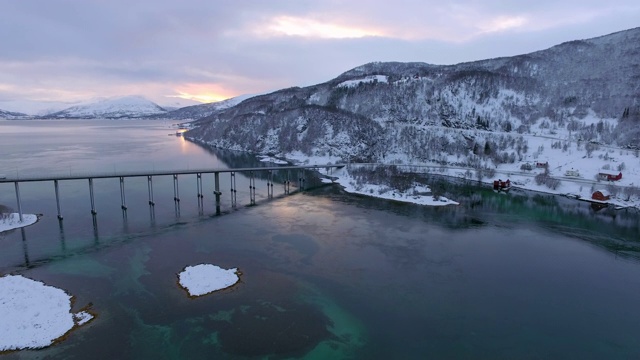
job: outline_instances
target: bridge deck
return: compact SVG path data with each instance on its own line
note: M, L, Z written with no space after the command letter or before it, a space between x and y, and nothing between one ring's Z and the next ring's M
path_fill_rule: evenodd
M12 176L7 174L4 178L0 178L0 183L21 182L51 181L108 178L117 178L157 176L178 175L187 175L236 172L240 173L254 171L297 170L323 168L340 168L346 166L346 164L333 164L329 165L313 164L315 165L287 166L280 166L236 168L219 168L176 170L158 170L111 172L78 173L59 175L53 175L49 174L43 175Z

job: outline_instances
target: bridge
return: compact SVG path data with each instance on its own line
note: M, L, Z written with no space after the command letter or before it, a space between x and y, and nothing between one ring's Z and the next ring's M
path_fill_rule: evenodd
M58 220L63 221L60 203L59 181L88 180L92 216L97 214L94 193L94 179L118 179L120 184L121 208L125 213L127 209L126 201L125 178L143 177L147 178L148 198L149 207L155 206L153 184L153 177L171 176L173 180L174 201L177 207L180 200L178 176L193 175L197 177L196 183L199 208L203 206L204 191L202 183L202 175L207 174L214 174L214 190L216 209L216 214L220 215L220 174L229 174L230 178L232 203L234 202L237 190L235 178L236 173L249 174L250 204L255 204L256 187L255 182L256 173L267 173L267 189L269 198L273 196L273 171L286 171L286 176L284 181L285 193L289 194L292 181L291 171L297 171L298 187L303 190L306 179L303 170L333 169L345 167L345 164L316 165L257 167L238 168L232 169L224 168L177 170L159 170L147 171L79 173L55 176L49 175L17 176L0 176L0 183L14 183L17 206L20 221L23 221L23 215L20 194L20 183L33 182L53 182L55 194Z

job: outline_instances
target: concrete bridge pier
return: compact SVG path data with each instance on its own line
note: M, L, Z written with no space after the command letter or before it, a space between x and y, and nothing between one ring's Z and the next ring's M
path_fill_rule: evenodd
M178 176L177 174L173 174L173 180L174 200L174 206L175 214L176 218L180 217L180 204L179 189Z
M202 174L200 173L196 173L197 177L196 182L197 189L198 209L199 214L202 215L204 210L203 197L202 178Z
M255 181L254 172L252 171L250 171L250 183L249 181L250 187L250 203L251 205L255 205L256 203L255 197L256 195L255 191L256 191Z
M235 208L237 203L237 193L236 180L236 176L235 172L230 172L230 176L231 188L230 195L232 208Z
M284 193L286 194L290 194L290 170L287 170L286 174L286 178L284 182Z
M305 176L306 176L303 170L299 170L298 172L299 182L299 186L300 190L304 190L305 188L305 184L306 180Z
M178 176L177 174L173 174L173 178L174 196L174 201L176 202L180 202L179 193L179 189Z
M267 197L269 198L273 198L273 172L272 170L268 170L267 177Z
M95 206L94 193L93 182L93 178L89 178L88 180L89 184L90 199L91 205L91 214L95 216L97 214Z
M17 203L19 217L19 221L22 222L23 220L23 215L21 205L20 193L19 188L19 184L16 180L16 182L14 182L15 186L15 190Z
M215 199L216 215L220 215L221 212L220 207L220 195L221 197L220 185L219 172L215 172L214 175L214 191Z
M150 222L152 226L155 225L155 206L151 204L149 206Z
M124 212L125 211L127 210L125 194L124 185L124 179L123 177L119 177L120 186L121 204L121 208Z
M150 206L154 206L155 204L153 196L153 189L152 176L147 176L148 184L148 188L149 204Z
M57 217L59 220L59 221L63 220L63 217L61 213L60 199L59 194L59 187L58 180L54 180L54 186L56 199L57 213Z

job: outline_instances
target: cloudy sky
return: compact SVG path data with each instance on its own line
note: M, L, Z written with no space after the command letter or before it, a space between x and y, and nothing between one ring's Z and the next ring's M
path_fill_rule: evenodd
M478 0L439 1L423 0L368 1L360 0L126 0L0 0L0 109L33 113L39 102L76 102L94 98L140 94L165 106L189 99L202 102L216 101L242 94L260 93L292 86L304 86L326 81L353 67L372 61L419 61L436 64L448 64L525 53L543 49L565 41L589 38L640 26L640 3L636 0L540 0L536 1Z

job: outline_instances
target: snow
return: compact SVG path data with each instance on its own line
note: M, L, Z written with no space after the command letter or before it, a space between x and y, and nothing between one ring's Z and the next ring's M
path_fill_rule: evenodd
M19 215L18 213L12 213L8 214L0 214L0 233L6 231L14 229L31 225L35 223L38 219L36 215L32 214L23 214L23 220L24 221L20 222Z
M260 95L258 94L244 94L235 97L216 102L213 103L217 105L216 108L219 110L221 110L233 107L245 100Z
M291 162L300 165L317 165L319 173L328 177L321 180L326 183L336 183L343 187L346 192L385 199L430 206L458 205L459 203L442 196L434 197L431 193L430 187L420 184L415 184L409 192L401 192L384 185L374 184L357 184L355 180L349 173L346 167L341 169L329 168L325 166L340 163L339 159L335 157L325 156L308 156L298 151L284 154L285 158Z
M166 111L156 104L141 96L123 96L125 97L110 98L71 107L61 111L47 115L56 118L96 118L105 117L109 118L132 117L137 117L165 113Z
M159 105L168 111L174 110L185 107L197 105L201 105L202 102L186 98L175 96L164 96L154 101Z
M329 178L323 178L322 181L326 183L337 183L341 185L346 192L385 199L431 206L458 205L459 203L442 196L433 197L430 188L424 185L415 183L410 192L402 192L384 185L364 183L366 184L358 184L349 174L346 168L334 170Z
M523 154L523 159L512 164L489 165L497 171L494 177L481 179L483 183L490 184L496 179L510 179L513 187L552 194L565 195L589 201L594 191L599 190L608 190L612 198L606 202L619 207L635 207L640 209L640 196L625 194L623 190L640 185L640 158L637 151L607 146L601 146L589 155L585 149L585 141L579 142L570 137L570 133L565 129L555 129L556 134L551 134L549 129L541 129L537 135L529 134L521 135L526 139L529 149L527 153ZM443 166L433 163L415 163L406 156L395 159L407 167L424 167L426 172L436 172L442 175L469 179L467 170L471 172L471 179L476 179L475 169L450 165ZM535 183L535 176L545 171L537 167L530 171L521 170L520 166L526 163L533 164L548 161L549 176L560 181L559 185L555 190L543 184L539 185ZM610 172L616 175L622 171L622 180L617 181L610 181L602 180L597 175L602 172ZM567 144L566 150L552 147L553 143L559 141ZM566 176L567 170L573 170L578 172L580 176ZM449 164L455 163L457 157L453 155L446 158ZM478 131L473 130L469 133L482 134ZM610 190L618 190L616 195ZM517 133L511 136L522 136ZM609 171L602 167L610 167ZM621 171L617 169L623 167Z
M512 180L521 183L520 187L532 190L558 194L570 194L586 199L590 199L593 192L607 188L621 188L640 185L640 161L635 151L605 146L601 146L589 155L585 149L585 142L579 142L569 138L569 133L564 129L556 129L557 134L526 135L530 150L522 162L549 161L549 175L561 181L560 186L555 190L542 185L536 185L532 178L543 169L535 169L529 172L519 170L521 163L499 165L497 170L503 174L511 174ZM620 195L616 197L612 193L612 199L608 202L621 206L631 206L640 207L640 200L637 196L628 197ZM606 181L598 178L598 173L611 173L617 176L621 171L623 175L620 181ZM561 141L568 145L566 150L551 147L552 142ZM572 169L578 171L583 176L577 177L568 177L564 175L566 171ZM602 169L607 167L611 169Z
M284 160L279 159L274 157L263 155L259 156L258 157L259 161L263 162L267 162L279 165L284 165L288 164L288 162Z
M384 75L369 75L371 76L366 76L365 78L349 80L342 82L335 87L345 87L350 88L355 87L362 83L367 83L378 82L387 83L388 81L388 77Z
M481 181L490 187L495 179L511 179L512 187L541 192L566 196L591 201L592 193L598 190L607 190L611 195L611 199L606 202L619 208L632 207L640 209L640 195L626 191L640 185L640 151L632 150L600 145L599 148L587 154L584 141L577 141L567 129L537 129L536 134L498 133L505 136L522 137L526 140L529 150L522 154L522 160L511 164L486 164L497 172L490 178L485 176ZM441 154L447 165L430 161L420 161L405 154L398 153L386 155L385 164L395 164L401 169L417 168L426 173L433 173L445 176L477 180L476 168L453 165L460 160L456 155ZM401 201L408 201L429 205L440 205L440 201L428 200L428 196L417 196L413 193L425 193L417 187L408 194L401 194L385 186L366 184L355 184L347 172L338 173L334 170L334 174L325 174L333 177L333 182L338 183L349 192ZM328 156L309 156L299 151L278 155L294 163L304 165L341 163L340 158ZM521 170L521 165L546 161L548 165L549 177L560 181L559 186L553 189L544 184L536 184L535 177L545 169ZM478 142L482 142L483 137L492 133L478 130L461 130L455 130L475 137ZM597 175L603 172L609 172L615 174L622 172L622 179L618 181L608 181L600 179ZM424 127L432 132L441 135L454 130L428 126ZM560 148L551 146L559 141L568 146ZM569 170L577 171L577 175L566 175Z
M87 323L94 318L94 316L88 312L84 311L77 312L79 313L74 314L74 322L75 320L77 326L81 326Z
M237 268L227 269L223 269L215 265L209 264L199 264L201 265L190 266L186 267L178 276L180 285L187 290L190 296L201 296L219 290L227 288L235 284L239 281L239 273Z
M0 352L23 349L36 349L49 346L62 337L75 327L86 323L94 317L85 311L77 314L71 314L71 301L72 297L62 290L19 275L4 275L0 280Z

